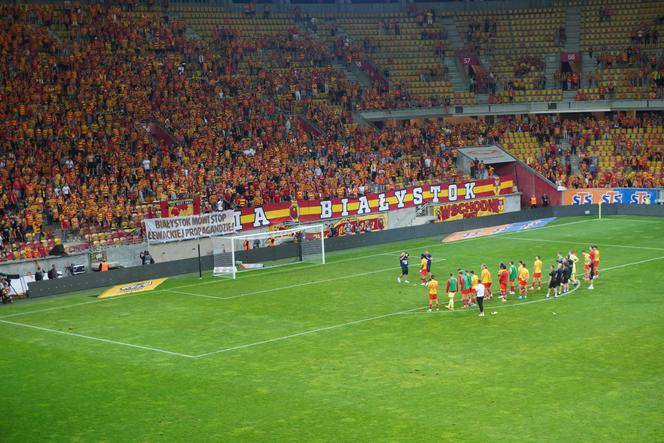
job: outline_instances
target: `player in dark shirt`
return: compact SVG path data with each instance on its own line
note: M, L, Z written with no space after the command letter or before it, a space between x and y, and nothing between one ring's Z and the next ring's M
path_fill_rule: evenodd
M558 279L558 272L553 265L551 265L549 275L549 283L547 293L545 298L549 299L550 295L552 289L555 298L558 294L558 287L560 283Z
M401 274L398 278L397 280L400 284L401 283L403 277L405 283L409 283L408 279L407 281L408 275L408 262L409 254L406 252L402 252L399 259L401 270Z

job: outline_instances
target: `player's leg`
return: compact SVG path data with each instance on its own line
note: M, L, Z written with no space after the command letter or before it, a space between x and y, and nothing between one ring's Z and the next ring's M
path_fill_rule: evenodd
M480 313L479 316L484 316L484 309L483 305L484 297L477 297L477 302L479 309Z
M440 308L439 301L439 300L437 296L436 295L435 301L436 311L439 311L439 306Z

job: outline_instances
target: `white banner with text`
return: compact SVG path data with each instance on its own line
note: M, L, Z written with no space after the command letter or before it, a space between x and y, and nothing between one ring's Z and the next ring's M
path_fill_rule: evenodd
M144 219L148 243L162 243L194 239L204 237L232 234L237 230L235 217L233 211L224 211L198 215L194 215L164 218Z

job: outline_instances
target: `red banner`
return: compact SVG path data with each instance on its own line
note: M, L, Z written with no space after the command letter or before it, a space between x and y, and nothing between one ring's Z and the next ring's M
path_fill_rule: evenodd
M497 179L489 179L450 184L414 186L382 193L374 193L359 197L339 198L324 200L302 200L290 202L284 202L251 208L245 208L235 212L236 225L242 226L242 230L250 230L290 222L313 222L369 215L407 208L418 207L428 203L437 204L468 201L513 193L514 182L512 176L504 176Z
M505 197L493 197L495 198L482 199L453 203L444 204L435 208L434 212L437 222L442 222L479 217L489 215L504 213Z
M344 218L337 221L334 224L335 231L337 236L360 234L387 229L387 214L374 214L374 215L355 217ZM326 236L330 237L330 231L328 227L325 231Z
M199 197L185 200L165 201L159 201L160 209L161 218L184 216L195 215L200 215L201 211L201 201Z
M502 177L498 180L488 179L448 185L428 185L417 187L412 187L375 194L368 194L362 197L325 200L319 201L298 201L298 214L300 222L323 220L388 211L419 206L430 203L436 204L468 200L512 193L513 183L512 177Z

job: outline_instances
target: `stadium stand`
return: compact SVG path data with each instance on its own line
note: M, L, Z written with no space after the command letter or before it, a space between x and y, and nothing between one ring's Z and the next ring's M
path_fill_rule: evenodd
M411 184L464 179L455 165L457 147L496 141L555 183L571 187L662 185L662 117L622 114L612 120L589 116L561 120L541 117L525 124L510 117L451 124L441 119L388 122L380 129L355 122L352 113L361 110L476 103L476 94L454 92L441 59L451 57L446 44L447 33L432 11L371 14L327 14L318 21L293 15L247 11L239 13L204 4L174 4L165 12L139 3L131 7L65 4L0 6L0 49L6 61L0 67L0 138L4 155L0 163L1 261L41 257L62 243L66 252L93 247L141 242L142 219L159 215L159 202L201 197L203 212L218 207L242 207L292 199L348 196ZM656 50L663 14L660 4L621 1L604 10L596 1L584 7L583 46L596 48L597 70L592 72L590 86L577 91L577 100L661 97L664 65ZM563 92L542 83L544 54L558 54L564 34L561 7L480 14L473 12L459 14L460 26L467 31L468 50L476 51L503 90L492 94L491 102L557 101ZM379 81L361 86L336 65L367 61L388 75L391 86L387 91ZM607 27L607 20L616 25L614 34L597 33L588 29ZM158 127L172 142L157 137L149 128ZM641 36L635 25L646 24Z
M310 135L296 127L280 106L287 102L280 97L294 86L290 78L294 67L256 68L254 75L236 75L245 53L261 52L269 57L271 47L259 48L256 41L241 39L232 29L217 35L213 43L187 37L183 22L176 20L163 21L157 14L129 13L114 7L93 6L69 9L48 6L2 7L4 27L0 43L8 58L3 68L2 133L5 155L2 171L4 223L7 233L3 255L7 259L47 254L31 242L50 237L55 229L93 245L137 241L142 219L156 214L153 202L208 195L208 209L221 194L233 206L254 205L298 197L308 198L353 195L362 187L385 187L458 177L451 150L441 150L439 145L461 143L460 135L444 133L440 125L430 122L393 126L380 131L330 123L335 111L322 106L306 115L330 130L313 143ZM173 135L178 145L171 149L149 137L144 126L156 121ZM313 67L297 81L310 82L316 76L333 82L333 72L327 67ZM243 69L253 69L247 61Z
M589 117L579 121L571 120L551 120L546 116L529 123L511 121L504 126L501 139L502 145L530 166L558 185L571 188L632 186L653 187L664 185L664 171L661 166L664 149L663 122L661 116L643 116L643 121L623 115L612 121L602 120Z
M639 99L660 98L664 96L662 77L664 70L659 37L664 28L664 8L661 2L622 0L606 2L590 1L581 3L582 14L581 46L587 55L586 77L589 85L577 93L576 100L594 100L611 98L626 99Z
M410 105L429 106L447 103L463 104L472 102L470 96L455 94L449 81L447 69L443 63L444 56L455 56L447 53L447 33L431 11L416 13L405 12L381 14L346 14L326 15L325 19L334 23L340 32L347 34L350 43L355 43L365 48L365 54L401 93L413 94L400 101Z
M537 101L555 101L561 99L561 91L553 85L546 85L545 68L545 55L558 54L564 38L563 11L559 8L525 10L499 11L492 13L463 12L459 14L459 26L463 30L468 52L479 54L483 60L483 68L488 74L480 75L478 81L484 84L491 95L490 103L532 102Z

